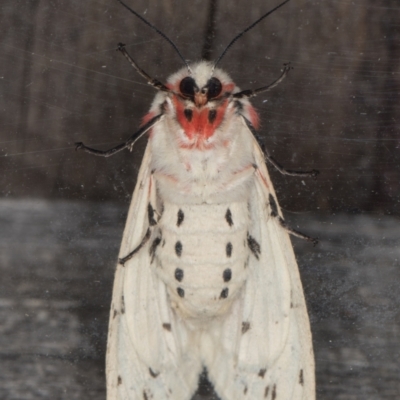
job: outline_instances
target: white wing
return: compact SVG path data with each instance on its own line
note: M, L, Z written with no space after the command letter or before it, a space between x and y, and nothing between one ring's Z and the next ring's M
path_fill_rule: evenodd
M186 341L186 333L171 311L168 301L164 283L156 276L151 264L150 247L157 234L155 227L152 236L125 265L118 265L115 277L110 317L106 364L107 384L107 399L112 400L189 399L196 390L201 367L183 353L182 348ZM151 155L150 146L148 145L143 159L128 216L120 251L121 258L127 255L141 243L149 228L148 207L149 201L156 208L156 191L150 168Z
M254 191L251 196L250 211L252 226L249 234L259 244L260 252L257 258L253 253L249 260L249 276L243 295L236 303L220 329L221 347L217 355L211 356L207 364L209 377L222 400L245 399L258 400L256 399L315 400L314 361L309 321L298 268L289 236L276 217L271 216L270 195L274 196L276 202L275 192L269 177L262 152L252 135L254 146L254 159L257 166ZM253 242L255 250L258 246Z

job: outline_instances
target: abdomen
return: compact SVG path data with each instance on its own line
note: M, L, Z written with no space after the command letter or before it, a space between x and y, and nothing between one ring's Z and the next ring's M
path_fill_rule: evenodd
M195 205L177 205L165 202L159 225L158 235L154 240L159 243L154 253L154 266L158 275L166 283L172 307L184 317L197 318L206 318L220 315L225 313L241 290L247 278L248 271L247 266L249 255L249 251L247 243L247 235L249 227L249 214L247 202Z

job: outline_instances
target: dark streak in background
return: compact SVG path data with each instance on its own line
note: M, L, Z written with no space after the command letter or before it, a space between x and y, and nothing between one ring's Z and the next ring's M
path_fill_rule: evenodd
M204 42L201 54L201 58L205 60L212 60L212 56L215 38L216 36L216 16L217 10L218 0L209 0L208 13L207 24L204 37Z

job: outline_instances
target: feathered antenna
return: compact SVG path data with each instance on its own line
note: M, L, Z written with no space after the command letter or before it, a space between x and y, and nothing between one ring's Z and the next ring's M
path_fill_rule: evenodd
M121 0L117 0L117 1L138 18L143 22L154 30L168 42L175 50L183 62L186 66L190 74L192 73L192 72L189 65L182 55L181 53L173 41L165 34L135 11L122 1Z
M291 0L285 0L285 1L263 15L257 20L237 35L232 39L232 40L227 46L219 57L215 62L213 66L213 70L215 69L217 65L236 41L241 37L247 32L253 28L260 22L265 18L284 5Z

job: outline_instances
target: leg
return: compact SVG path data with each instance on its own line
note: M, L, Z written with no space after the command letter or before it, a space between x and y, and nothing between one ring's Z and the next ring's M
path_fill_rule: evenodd
M278 208L275 200L272 194L270 194L269 197L269 204L271 208L271 211L270 215L278 220L279 224L290 234L292 235L308 241L312 242L315 247L319 243L318 239L314 238L311 237L291 228L278 213Z
M249 120L242 115L242 117L246 125L252 133L264 153L265 159L267 161L277 169L281 173L284 175L295 176L311 177L315 178L319 174L319 170L303 171L296 171L284 169L269 153L269 152L264 144L261 140L260 136L257 134L256 130L253 126Z
M159 114L152 118L149 122L144 125L136 132L125 142L113 148L104 151L91 148L88 147L81 142L75 143L76 147L76 151L81 149L88 153L98 156L107 157L111 156L122 150L126 148L132 148L136 141L141 137L159 121L164 114Z
M151 237L152 229L148 228L145 235L142 240L140 244L131 252L126 256L118 260L119 264L123 265L129 260L146 244L150 238Z

